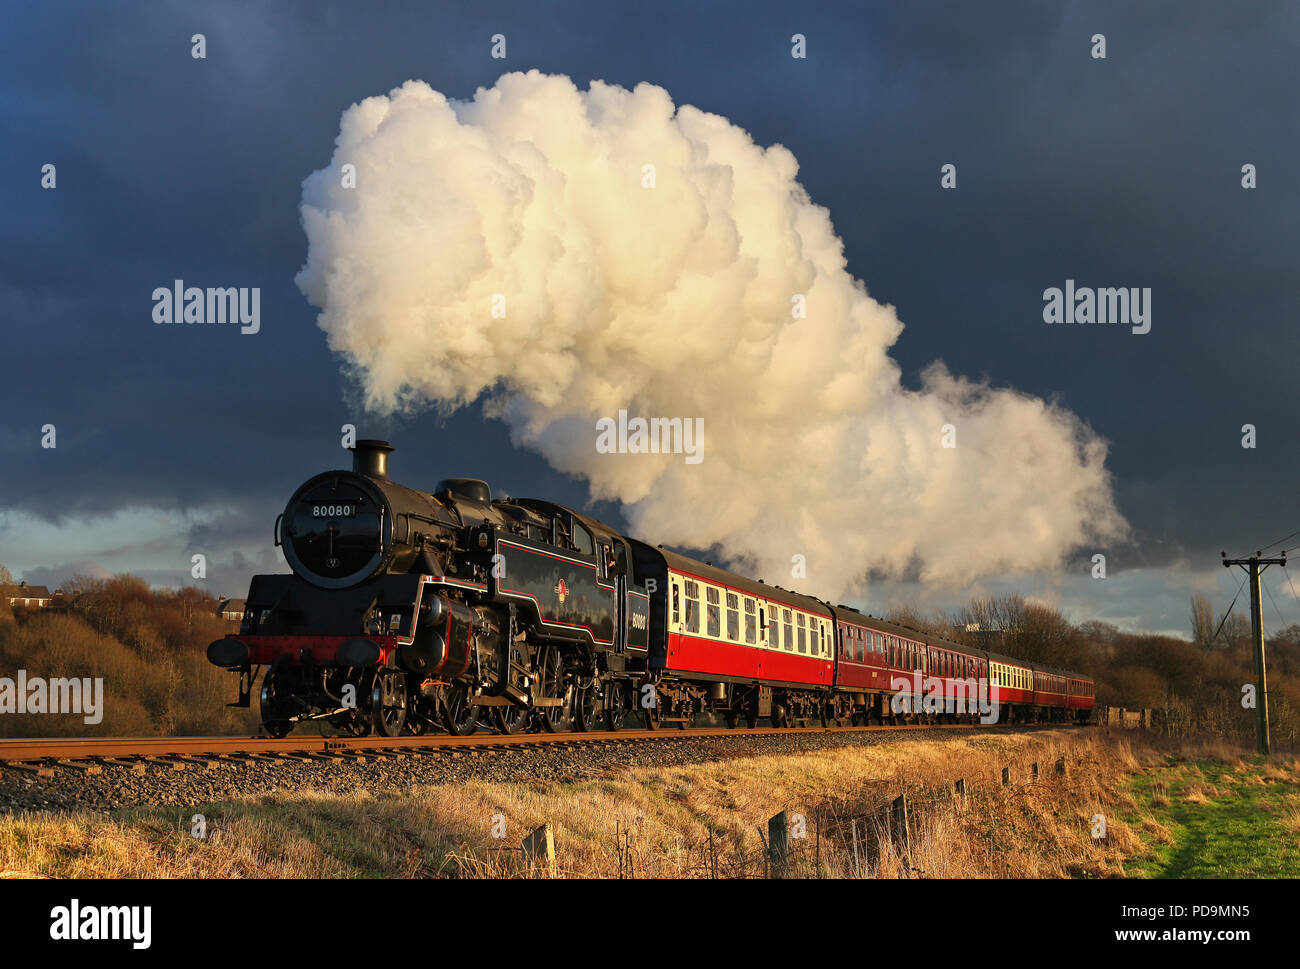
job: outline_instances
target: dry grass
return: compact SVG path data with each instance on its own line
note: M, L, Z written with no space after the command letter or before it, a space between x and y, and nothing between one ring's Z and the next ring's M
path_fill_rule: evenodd
M608 777L577 783L496 784L483 782L418 787L399 795L329 795L300 791L171 811L152 809L122 813L110 819L91 815L21 815L0 820L0 868L64 877L526 877L547 875L520 851L521 838L541 824L552 824L560 877L765 877L767 819L786 809L794 826L789 871L795 877L1122 877L1125 859L1149 852L1148 844L1170 838L1157 819L1139 808L1126 783L1130 775L1164 762L1156 741L1143 737L1063 730L842 749L825 753L746 758L668 769L635 768ZM910 845L901 844L888 823L889 803L904 791L912 802ZM205 814L209 835L202 841L189 836L193 813ZM967 802L958 806L952 784L959 775L967 781ZM1000 785L1001 768L1011 765L1013 785ZM1099 815L1106 819L1106 837L1093 837ZM1058 775L1053 766L1063 756L1069 772ZM1033 761L1040 763L1040 780L1030 781Z

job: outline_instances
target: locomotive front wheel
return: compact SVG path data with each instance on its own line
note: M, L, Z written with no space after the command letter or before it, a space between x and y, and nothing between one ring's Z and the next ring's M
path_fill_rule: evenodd
M444 725L448 733L454 736L467 736L474 733L479 727L479 709L469 703L469 688L463 684L457 684L450 689L442 710Z
M342 721L339 726L340 732L347 736L354 737L361 737L368 736L371 730L371 725L369 720L358 717L353 717Z
M516 705L512 704L508 706L498 706L493 708L495 725L498 733L505 735L510 735L520 731L530 718L530 712Z
M405 724L407 696L405 677L397 670L381 670L376 673L370 699L372 724L376 733L385 737L396 737L400 735Z
M260 711L263 728L270 737L279 739L286 736L293 730L295 723L285 714L286 696L289 692L289 685L284 680L278 669L273 668L265 675L260 695Z

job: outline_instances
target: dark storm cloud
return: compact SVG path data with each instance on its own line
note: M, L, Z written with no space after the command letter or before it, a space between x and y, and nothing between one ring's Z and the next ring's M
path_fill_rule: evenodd
M1110 440L1120 506L1136 529L1133 548L1113 551L1112 569L1264 542L1300 525L1292 504L1297 406L1291 390L1295 196L1287 182L1299 153L1293 56L1297 8L1283 4L1050 4L834 6L517 4L491 8L321 4L43 5L13 13L0 45L4 233L0 238L0 317L4 322L4 388L0 435L0 505L46 517L108 513L125 506L233 509L214 537L257 543L292 485L322 465L343 463L337 431L346 420L398 442L395 472L413 483L472 472L513 493L541 493L580 505L586 489L530 454L511 450L507 433L472 409L450 416L367 423L292 279L306 251L297 211L301 179L327 162L343 108L413 77L460 98L507 70L538 69L629 85L645 80L793 151L813 200L829 207L854 272L876 298L894 303L907 329L894 353L910 376L938 356L959 372L1060 400ZM1073 277L1083 285L1152 287L1155 316L1150 334L1042 324L1042 291ZM150 291L179 277L192 285L262 287L262 333L153 325ZM1246 161L1259 166L1260 189L1243 192L1238 171ZM958 190L939 190L939 165L958 165ZM1241 424L1258 425L1260 449L1239 448ZM39 189L40 165L58 164L58 189ZM506 33L510 58L489 59L489 37ZM788 57L793 32L808 36L808 61ZM1087 56L1092 33L1106 33L1107 60ZM58 450L38 448L44 423L58 426ZM189 37L206 33L208 59L192 60Z

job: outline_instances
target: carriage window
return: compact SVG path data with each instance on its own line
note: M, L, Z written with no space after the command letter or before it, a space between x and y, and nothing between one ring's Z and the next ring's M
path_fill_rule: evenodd
M884 647L882 634L878 633L874 634L875 651L880 654L884 654Z
M672 585L672 622L675 626L680 620L680 587L675 581Z
M793 651L794 645L794 639L791 610L783 608L782 613L784 629L784 637L783 635L784 648L788 651Z
M798 629L797 636L797 648L800 653L806 653L807 649L805 626L805 616L800 612L797 616L797 625Z
M734 642L739 642L740 637L739 628L739 597L734 593L728 592L726 596L727 616L727 638Z
M706 632L708 636L719 637L721 632L720 597L719 591L716 587L706 586L707 603L706 608Z
M780 640L778 614L777 610L773 609L769 612L770 618L765 624L765 628L767 632L768 643L772 648L780 648Z
M699 609L700 609L698 584L687 580L685 587L686 606L685 611L685 623L687 631L693 633L699 633Z
M756 604L754 600L746 598L744 604L745 642L753 645L756 641L756 627L755 618Z

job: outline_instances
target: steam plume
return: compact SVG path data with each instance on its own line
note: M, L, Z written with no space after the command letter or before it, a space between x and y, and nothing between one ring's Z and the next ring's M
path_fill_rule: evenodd
M827 210L814 204L796 180L797 160L780 144L764 149L725 118L673 103L665 89L643 83L631 91L599 82L580 92L567 76L507 74L469 101L452 101L418 81L346 110L331 165L304 182L302 214L310 251L296 282L320 312L319 325L355 371L369 408L379 413L460 406L483 396L520 444L539 450L556 468L586 476L593 496L623 501L634 533L653 543L721 548L721 556L774 582L834 595L863 590L866 576L914 573L923 581L957 585L990 574L1053 568L1074 547L1124 534L1104 465L1106 446L1073 415L1039 399L966 381L936 362L924 371L920 391L905 390L888 351L903 329L893 308L876 303L849 271ZM595 422L621 409L634 416L704 418L704 460L688 465L681 455L598 454ZM807 580L790 578L795 554L807 556ZM791 316L796 293L806 297L806 319ZM940 446L945 424L954 425L956 448ZM355 188L343 187L344 164L355 165ZM505 297L504 319L491 314L496 296ZM654 188L643 187L647 165L654 165Z

